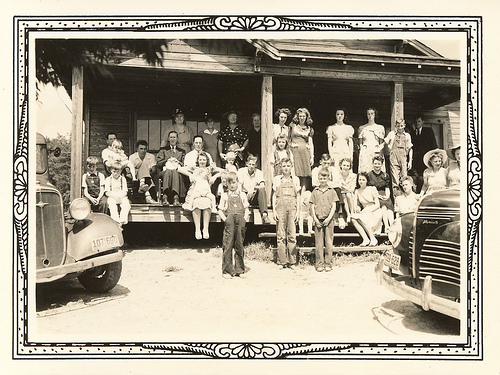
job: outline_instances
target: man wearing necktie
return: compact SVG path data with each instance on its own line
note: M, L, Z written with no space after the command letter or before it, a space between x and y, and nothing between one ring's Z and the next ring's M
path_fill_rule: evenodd
M184 150L177 147L178 135L176 131L170 131L168 135L168 144L160 149L157 156L157 171L162 175L163 181L162 192L163 190L163 195L162 204L168 206L171 202L175 206L180 206L180 199L184 198L187 190L187 186L182 175L177 170L182 164L184 160L185 154Z
M418 175L416 183L417 189L417 193L419 192L422 186L423 182L422 176L424 171L427 167L423 161L423 156L429 151L437 148L437 142L432 128L423 126L424 122L423 116L418 115L415 120L415 130L410 131L413 147L413 168Z

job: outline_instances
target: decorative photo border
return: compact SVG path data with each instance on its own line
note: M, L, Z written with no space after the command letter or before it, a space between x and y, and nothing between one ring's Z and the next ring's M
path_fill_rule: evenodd
M482 312L482 248L483 244L482 201L483 182L482 131L482 17L399 17L357 16L228 16L159 17L155 16L77 17L17 16L13 18L14 36L14 118L13 211L14 227L12 308L13 306L13 343L12 354L14 359L45 358L49 359L116 358L164 358L168 359L237 358L377 359L481 359L483 351ZM159 342L95 343L35 342L29 339L28 320L36 318L29 315L28 305L35 299L28 291L28 224L29 204L28 193L30 185L29 170L28 135L30 131L29 110L29 92L36 87L29 77L31 48L29 38L32 32L93 32L97 31L128 32L150 32L153 39L158 31L181 32L236 32L312 31L389 32L446 32L463 33L467 41L467 53L466 66L461 67L466 73L466 97L461 98L467 102L467 123L467 146L467 280L463 284L467 289L466 340L462 343L442 343L438 344L420 343L257 343L251 342L229 343L165 343Z

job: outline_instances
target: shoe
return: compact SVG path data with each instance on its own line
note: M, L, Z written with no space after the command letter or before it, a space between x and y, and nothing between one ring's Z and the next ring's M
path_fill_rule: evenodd
M165 196L167 195L163 196L163 198L162 202L163 206L169 206L169 204L167 196Z
M370 241L368 240L364 241L358 246L363 247L368 246L370 243Z
M342 218L340 218L338 219L339 229L345 229L346 225L345 220Z
M232 279L233 277L231 274L227 273L223 273L222 276L224 279Z
M287 269L287 265L278 265L280 270L282 270Z
M195 239L200 240L202 239L202 235L201 231L196 231L195 234Z
M328 272L332 271L332 267L330 266L326 266L325 269L326 272Z
M377 240L375 238L375 240L370 242L369 245L371 247L377 246L378 244Z
M181 204L179 200L179 198L180 197L176 196L174 198L173 204L171 205L176 206L181 206Z
M326 269L325 268L321 266L322 267L315 267L316 271L318 272L322 272Z
M289 264L288 267L289 269L294 270L295 270L295 266L293 264Z
M262 216L262 223L269 224L270 222L269 217L268 219L268 214L266 213L264 213L260 216Z
M246 278L246 275L243 273L239 274L235 274L234 277L237 277L242 279Z
M203 239L208 239L210 238L209 233L208 231L203 231Z
M146 196L145 198L145 202L148 204L156 204L157 202L150 196Z
M149 190L149 185L148 185L144 183L142 183L139 188L138 190L140 193L144 193Z

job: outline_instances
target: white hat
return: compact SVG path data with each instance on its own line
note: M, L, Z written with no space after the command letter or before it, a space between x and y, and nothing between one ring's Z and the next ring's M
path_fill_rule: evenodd
M445 151L441 149L437 148L436 149L428 151L423 157L423 161L425 165L429 168L433 168L432 167L429 162L430 162L430 159L435 155L440 155L442 159L443 164L446 163L447 159L447 155Z

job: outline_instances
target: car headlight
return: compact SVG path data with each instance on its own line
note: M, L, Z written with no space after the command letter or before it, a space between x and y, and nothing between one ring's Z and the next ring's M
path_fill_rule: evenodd
M388 238L391 243L393 247L397 247L399 244L401 240L402 236L402 229L401 218L398 217L391 225L388 230Z
M72 218L76 220L83 220L88 217L91 211L91 208L89 203L86 199L82 198L77 198L71 202L69 209L69 212Z

